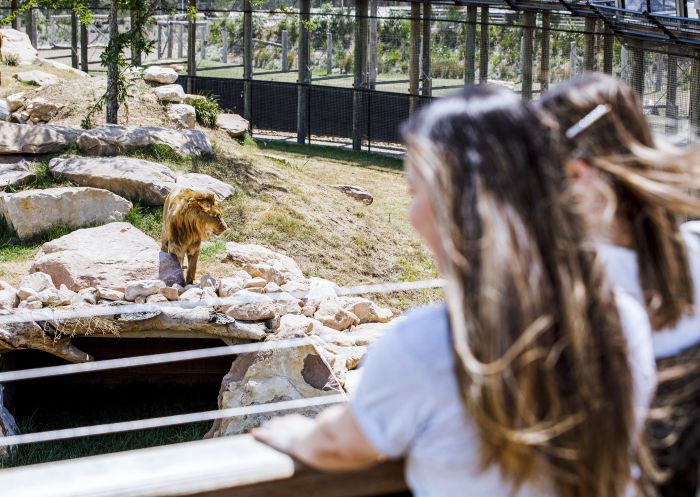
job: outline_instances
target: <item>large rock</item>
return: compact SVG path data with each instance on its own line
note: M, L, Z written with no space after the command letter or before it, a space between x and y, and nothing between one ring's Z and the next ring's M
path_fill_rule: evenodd
M42 97L36 97L27 101L25 105L25 111L27 112L32 123L47 123L54 117L63 106L49 101Z
M0 194L0 211L8 224L13 227L20 239L25 239L43 233L60 224L64 224L73 229L122 220L132 207L132 203L106 190L82 187L60 187L38 190L28 190L10 194L8 193Z
M162 103L182 103L185 97L185 93L181 85L175 84L170 84L158 87L153 89L157 99Z
M233 362L230 370L223 380L218 402L220 409L256 405L282 401L338 394L343 391L324 355L312 344L239 355ZM242 416L216 421L207 436L216 437L245 433L280 413L270 413ZM295 411L310 416L317 414L322 409L317 406Z
M54 158L49 163L49 169L52 175L69 180L80 185L102 188L126 197L139 200L145 204L157 206L163 204L166 196L175 185L176 175L166 166L149 161L125 157L94 158L76 157L69 158Z
M9 186L21 186L33 182L36 178L35 174L30 171L30 165L24 158L13 156L0 156L0 189Z
M219 114L217 118L217 127L225 131L230 136L234 138L242 136L249 130L250 126L249 122L241 116L236 114Z
M0 280L0 310L11 310L15 308L19 303L19 298L17 290L8 283L4 281Z
M146 81L161 84L173 84L178 78L178 74L174 69L157 66L150 66L143 71L143 79Z
M88 154L101 156L141 150L151 145L167 145L176 153L186 156L195 156L213 154L213 147L205 134L198 130L176 130L163 128L149 127L138 128L108 125L90 130L83 133L78 140L79 149Z
M44 154L60 152L67 148L69 144L76 141L82 131L59 126L21 124L4 122L0 122L0 154Z
M193 106L186 104L172 104L168 110L168 115L175 126L179 129L194 129L196 125L196 114L195 109Z
M339 299L330 299L321 303L318 309L314 315L314 318L319 321L325 326L337 330L344 330L360 323L360 319L354 314L343 307L344 302Z
M181 175L177 178L176 183L178 187L182 187L200 191L210 192L215 194L218 200L221 201L231 196L235 193L234 187L224 182L205 174L195 173L189 173Z
M37 70L15 73L14 78L23 83L38 86L42 86L55 85L60 83L62 79L52 74Z
M2 60L15 59L19 65L31 65L37 59L38 51L33 47L27 34L10 28L0 29L0 57Z
M64 284L73 291L91 287L101 287L124 291L128 282L136 280L145 280L160 279L170 286L175 283L182 284L182 271L174 256L160 251L159 246L153 239L128 223L118 222L98 227L79 230L45 244L37 256L30 270L44 272L50 275L56 285Z
M283 277L284 282L274 281L280 286L289 281L304 281L305 279L301 270L294 260L289 257L271 250L259 245L249 244L242 244L234 242L228 242L225 247L226 251L223 262L231 263L239 269L244 269L248 266L252 266L258 264L264 264L273 268Z
M85 72L68 65L55 60L40 58L39 57L38 61L41 66L49 67L63 71L69 72L74 76L82 78L88 78L91 76Z

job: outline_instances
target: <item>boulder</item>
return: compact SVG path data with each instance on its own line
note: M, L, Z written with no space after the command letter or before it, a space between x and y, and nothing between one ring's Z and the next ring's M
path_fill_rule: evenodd
M248 406L297 399L339 394L343 391L324 355L312 344L298 346L238 355L232 364L230 371L223 379L218 401L219 409ZM244 433L281 413L273 412L217 420L206 437L219 437ZM309 407L295 412L309 416L317 414L322 407Z
M19 287L22 289L29 289L37 294L47 289L55 288L55 285L50 275L42 272L34 272L25 276L21 279Z
M9 108L9 105L6 100L4 100L0 99L0 121L9 121L11 117L11 112Z
M27 71L16 73L13 77L19 81L26 84L38 86L56 85L63 81L62 79L52 74L37 70L30 70L32 71Z
M245 283L251 277L245 273L248 278L243 278L238 276L226 277L220 280L218 293L219 297L224 298L228 297L245 288Z
M68 72L75 76L82 78L88 78L91 76L85 72L72 67L72 66L53 60L49 59L39 58L38 61L41 66L49 67L63 71Z
M34 173L30 171L30 166L28 162L21 157L9 156L0 156L0 189L9 186L21 186L35 181L36 177Z
M334 188L357 200L362 202L367 205L373 204L373 196L365 189L360 187L347 185L335 185Z
M59 126L18 124L16 123L0 122L0 154L45 154L63 151L69 144L76 141L82 131Z
M225 131L230 136L233 138L237 138L243 136L250 128L249 122L241 116L236 114L219 114L217 118L217 127Z
M180 295L180 294L177 288L173 287L165 287L161 289L160 293L169 301L177 301Z
M149 161L125 157L96 158L73 157L69 158L54 158L49 163L49 169L52 175L69 180L80 185L106 189L112 192L129 198L138 200L148 205L163 205L166 196L175 185L176 176L168 167Z
M351 312L344 309L342 300L337 299L329 299L322 302L313 317L324 325L335 330L344 330L361 323L359 318Z
M114 301L125 301L125 294L121 291L108 288L101 287L97 287L97 297L99 300Z
M15 59L19 65L30 65L35 62L39 52L33 47L27 34L10 28L4 28L0 30L0 57L2 60Z
M168 110L168 116L175 126L176 128L183 129L194 129L196 125L196 116L194 107L187 104L172 104Z
M127 283L125 290L125 300L134 302L139 297L143 297L147 298L160 293L166 286L164 282L160 280L140 280Z
M195 302L201 300L204 295L204 291L200 288L194 287L185 291L179 296L179 300L191 302Z
M160 251L159 245L151 238L130 224L122 222L116 222L99 227L78 230L55 240L45 243L35 259L30 271L42 271L50 275L56 284L64 284L74 292L87 287L106 288L124 291L128 282L136 280L146 280L159 279L169 286L175 283L182 283L182 271L177 260L173 255Z
M73 229L122 220L132 207L131 202L106 190L82 187L60 187L40 190L28 190L10 194L0 194L0 211L8 224L13 227L20 239L27 239L45 232L57 225L64 224Z
M175 84L169 84L154 88L153 90L155 94L157 99L162 103L182 103L185 97L185 93L181 85Z
M365 298L357 297L348 297L340 299L344 309L357 316L360 321L360 324L371 323L386 323L390 321L393 316L393 312L389 309L380 307L375 303Z
M10 95L6 97L6 101L8 105L9 112L15 112L21 109L25 104L25 95L24 91L19 93L15 93Z
M213 147L205 134L198 130L176 130L163 128L147 127L142 128L107 125L83 132L78 140L79 149L87 154L103 156L141 150L151 145L168 145L175 153L185 156L195 156L213 154Z
M267 285L267 281L263 278L259 277L252 277L252 278L246 281L244 285L244 288L249 289L262 289Z
M234 187L224 182L205 174L195 173L188 173L178 176L176 182L177 186L200 191L210 192L215 194L219 202L231 196L235 193Z
M159 84L173 84L178 78L178 74L174 69L157 66L150 66L143 71L143 79L146 81Z
M299 267L294 260L289 257L266 248L259 245L249 244L242 244L234 242L228 242L225 247L226 251L223 262L229 263L242 270L246 265L266 264L276 270L284 277L285 281L305 281L304 275ZM280 286L284 283L277 282Z
M11 310L18 306L20 300L18 295L18 291L8 283L4 281L0 280L0 310Z
M236 303L225 310L225 314L235 319L247 321L263 321L274 317L276 313L276 306L274 302L271 298L261 294L244 290L235 293Z
M63 106L49 101L42 97L36 97L26 101L25 106L25 110L29 115L29 119L34 123L47 123L54 117Z

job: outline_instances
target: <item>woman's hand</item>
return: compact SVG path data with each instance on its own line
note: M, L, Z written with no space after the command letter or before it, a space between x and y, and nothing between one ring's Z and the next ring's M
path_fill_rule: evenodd
M360 429L347 405L330 407L324 411L314 420L305 417L298 414L274 418L267 423L251 432L256 439L280 451L288 454L305 464L316 469L327 471L348 471L361 469L374 465L382 460L383 456L373 448Z

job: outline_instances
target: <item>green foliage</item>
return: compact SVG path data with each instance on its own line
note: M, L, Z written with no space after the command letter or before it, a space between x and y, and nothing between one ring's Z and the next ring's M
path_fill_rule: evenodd
M12 53L8 53L2 57L2 61L5 65L10 66L17 66L19 63L19 58L17 54Z
M125 220L148 235L155 239L159 239L160 237L162 225L162 208L158 207L154 207L144 206L134 202L134 206L129 213L126 215Z
M195 109L196 118L197 122L203 126L215 129L220 109L218 102L212 98L202 96L202 98L195 99L190 103Z

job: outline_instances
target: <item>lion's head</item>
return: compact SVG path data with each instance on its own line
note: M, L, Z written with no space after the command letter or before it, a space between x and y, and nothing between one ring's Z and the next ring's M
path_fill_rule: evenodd
M222 212L217 203L214 193L203 193L196 196L194 200L199 219L202 224L203 231L206 236L219 235L223 233L228 227L222 217Z

